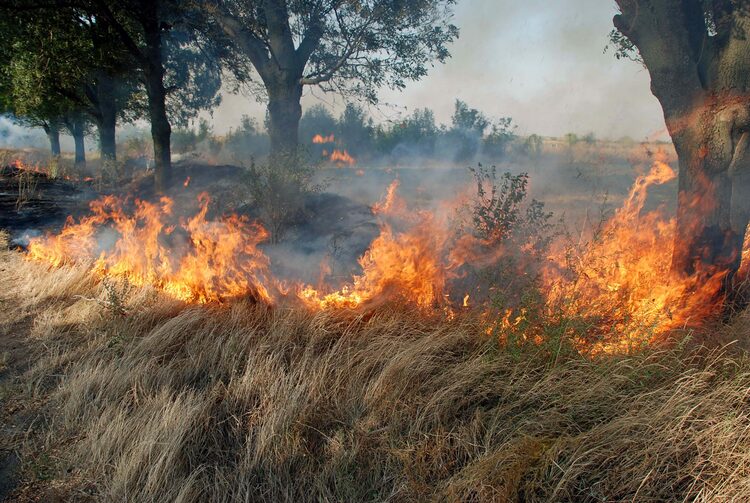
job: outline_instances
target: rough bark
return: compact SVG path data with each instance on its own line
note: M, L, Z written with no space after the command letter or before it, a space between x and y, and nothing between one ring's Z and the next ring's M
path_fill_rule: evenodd
M302 86L293 80L291 82L278 85L273 88L273 92L269 93L269 102L268 106L269 116L269 132L271 144L271 156L273 160L280 161L285 157L293 157L297 152L299 137L299 124L302 114L301 100L302 92Z
M61 155L60 139L60 135L59 128L54 125L44 126L44 129L50 143L50 148L52 158L59 158Z
M746 154L750 129L750 37L740 35L750 28L746 12L735 11L730 2L716 1L709 7L699 0L616 0L622 12L614 18L615 27L636 46L651 77L651 90L662 106L666 125L674 143L679 162L679 188L676 232L673 259L673 271L683 274L726 272L729 285L740 264L742 245L748 224L750 157ZM708 18L713 19L714 27L707 26Z
M113 82L108 78L99 79L97 90L97 102L98 106L97 123L97 127L99 135L99 141L100 157L103 162L113 162L117 160L116 149L116 138L117 106Z
M290 26L286 2L278 0L262 0L267 26L267 40L262 40L251 31L246 29L238 19L217 7L209 8L212 14L227 35L234 40L250 60L262 79L269 96L268 108L270 121L269 132L271 143L271 160L281 161L297 152L299 124L302 114L300 102L304 84L303 80L305 66L322 34L318 23L313 20L308 34L296 50Z

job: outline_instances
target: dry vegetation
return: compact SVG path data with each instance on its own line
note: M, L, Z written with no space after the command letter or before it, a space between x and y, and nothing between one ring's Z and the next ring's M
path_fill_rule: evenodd
M481 334L475 320L438 321L391 308L364 315L331 315L237 303L211 307L188 307L149 291L93 281L84 268L45 269L7 251L0 256L3 357L3 451L19 452L21 480L9 498L15 501L83 500L118 501L563 501L675 500L746 501L750 498L750 365L741 355L687 344L593 361L561 348L544 345L507 350ZM743 335L741 318L724 332Z

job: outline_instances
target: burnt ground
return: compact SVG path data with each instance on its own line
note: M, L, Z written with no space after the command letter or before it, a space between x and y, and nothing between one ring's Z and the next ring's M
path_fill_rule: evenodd
M7 229L15 239L27 233L34 235L44 231L57 229L63 225L68 215L78 215L87 210L88 202L96 196L91 183L79 183L50 177L43 173L31 171L22 171L12 166L0 167L0 229ZM19 183L26 183L30 188L27 197L19 196ZM25 181L21 182L21 176L25 176Z
M279 244L264 244L265 251L273 256L272 262L275 275L312 282L317 281L321 260L333 261L334 272L344 278L355 272L358 259L378 233L378 226L368 204L356 201L353 197L326 192L314 192L307 195L300 214L290 226ZM115 194L143 200L156 201L160 196L155 193L152 176L142 172L129 183L121 186L97 187L96 182L78 182L48 177L44 173L24 172L33 188L29 196L19 205L19 178L23 173L15 167L0 168L0 228L9 231L12 245L24 247L29 238L61 230L68 216L77 218L87 214L89 202L105 194ZM177 217L190 217L199 210L199 194L208 193L211 199L209 218L216 218L225 213L236 213L245 215L252 219L259 219L262 213L252 204L241 182L242 168L229 165L216 166L192 162L181 162L174 165L172 184L165 192L174 202L174 212ZM388 184L384 181L381 188L378 183L378 193Z

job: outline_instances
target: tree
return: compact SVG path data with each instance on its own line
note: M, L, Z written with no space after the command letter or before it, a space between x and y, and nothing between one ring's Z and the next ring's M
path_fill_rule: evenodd
M673 257L673 269L678 273L695 274L707 265L711 270L726 271L730 280L739 267L742 246L749 218L750 194L750 156L748 152L750 135L750 2L742 0L616 0L621 12L615 16L612 38L618 49L617 55L640 59L651 75L651 91L661 104L666 124L679 158L679 187L676 236Z
M38 95L29 92L29 82L24 82L25 85L18 85L17 76L21 75L26 79L33 76L24 70L29 64L29 59L33 54L33 44L29 43L28 37L22 37L22 25L12 18L6 16L0 18L0 32L4 34L0 41L0 113L11 116L14 121L28 127L38 127L43 128L49 140L52 158L57 158L61 155L60 142L60 131L63 115L68 106L52 99L46 94Z
M94 123L98 127L101 158L106 162L116 160L115 133L117 117L123 110L128 97L134 92L135 84L131 76L132 68L131 60L122 48L113 42L113 33L105 21L81 10L70 7L22 10L11 13L13 21L25 28L15 33L15 39L5 37L13 43L10 55L13 69L12 81L18 109L38 108L38 101L48 101L58 108L61 120L75 140L77 165L82 165L84 161L83 140L87 122Z
M10 12L38 11L48 15L62 9L72 9L80 18L87 18L92 25L106 27L107 42L113 44L116 50L127 54L132 61L133 73L145 91L145 104L135 104L134 111L144 110L150 120L155 162L155 183L158 191L168 186L171 175L171 121L185 123L201 109L215 106L218 102L218 92L221 82L221 62L229 60L227 45L218 32L209 33L210 27L199 22L190 3L173 0L0 0L0 6ZM113 81L99 80L96 94L99 98L108 94L106 87ZM228 65L241 78L241 71L233 68L231 61ZM111 133L107 138L111 140L115 137ZM108 126L110 133L115 130Z
M83 5L94 15L100 17L111 26L119 41L135 62L140 80L146 91L147 113L150 120L155 162L155 187L160 191L166 189L171 179L171 127L168 99L179 95L177 110L192 115L201 107L210 107L217 104L217 95L220 85L220 62L222 54L208 50L210 40L190 16L195 13L186 3L172 0L81 0Z
M314 136L319 135L324 137L328 137L336 132L337 126L335 118L327 108L320 104L316 104L305 111L301 118L299 128L302 143L308 144L313 141Z
M454 160L458 162L465 162L475 157L479 150L485 132L490 122L482 112L475 108L471 108L463 101L456 99L452 119L452 126L448 134L448 139L452 147L454 154Z
M376 102L378 88L384 85L397 89L403 88L406 80L415 80L424 76L432 60L443 62L449 55L447 45L457 37L458 29L449 22L455 0L311 0L303 2L292 0L202 0L206 11L247 58L260 77L267 94L272 157L297 149L299 124L302 113L300 102L304 86L320 86L325 91L335 91Z
M374 128L372 119L368 117L364 109L356 104L348 102L338 121L337 130L338 137L346 147L349 152L357 156L370 151L372 147L373 134Z

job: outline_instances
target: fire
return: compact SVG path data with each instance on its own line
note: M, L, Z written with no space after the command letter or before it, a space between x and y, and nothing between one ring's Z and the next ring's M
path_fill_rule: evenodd
M323 136L319 134L317 134L313 137L312 142L315 144L319 144L334 143L335 141L335 137L332 133L328 136Z
M204 303L245 296L273 304L285 296L314 310L367 308L390 299L427 309L436 309L453 317L461 308L479 311L487 332L502 338L519 331L519 339L539 342L541 335L531 327L536 312L522 305L493 309L482 290L466 284L465 266L490 267L507 254L506 244L480 240L473 233L450 227L452 213L440 207L431 211L412 209L399 194L400 181L396 178L372 209L381 231L358 261L362 271L340 288L325 285L325 279L331 270L327 263L321 264L321 284L316 288L289 280L288 288L270 274L270 261L259 247L269 235L261 225L234 214L213 221L207 218L210 200L206 194L199 195L200 210L189 219L175 217L172 199L163 197L157 203L106 196L90 204L91 214L76 221L70 218L61 233L31 240L28 257L57 266L72 262L90 262L96 275L121 278L135 285L151 285L182 301ZM579 346L593 352L615 352L660 339L673 329L694 326L720 309L723 274L705 270L689 278L671 273L676 222L659 211L643 213L649 187L673 181L676 172L660 157L648 173L638 177L619 211L586 243L572 247L562 239L553 244L549 258L542 266L540 287L544 315L552 319L575 320L570 335ZM524 246L516 254L525 273ZM497 289L514 287L495 285Z
M258 247L269 235L262 226L236 214L216 221L206 220L210 198L203 193L199 197L200 209L193 217L175 222L172 200L164 196L158 203L135 200L132 215L127 212L128 200L111 196L106 196L90 204L91 215L75 221L70 217L60 234L32 239L29 246L29 257L57 266L72 262L91 262L96 275L123 279L137 286L152 285L180 300L203 303L219 301L230 297L251 296L270 303L268 266L270 262Z
M404 200L397 196L397 191L401 182L396 178L388 187L385 195L382 200L374 204L371 211L375 214L385 214L394 213L403 214L406 210L406 204Z
M723 275L709 272L688 277L672 274L671 267L676 223L674 219L666 218L658 211L641 215L649 187L669 182L675 178L675 172L662 159L657 159L649 173L638 177L624 204L604 226L600 235L578 250L562 247L551 258L550 266L545 271L547 303L550 310L560 312L566 316L581 318L592 321L594 336L600 338L593 350L608 352L625 350L636 345L653 341L673 329L692 326L716 312ZM574 274L566 275L563 271L568 265Z
M343 164L352 165L356 164L356 160L345 150L341 151L342 150L335 149L330 156L329 160L338 164Z
M434 213L426 211L409 212L406 203L395 194L400 182L396 180L390 184L384 199L372 207L373 214L408 223L406 230L398 232L386 221L381 222L380 234L371 244L368 250L359 260L363 274L354 277L351 283L334 292L324 293L309 286L303 287L298 293L299 298L310 307L321 309L340 308L354 308L390 299L402 299L413 303L422 308L436 307L446 301L446 284L452 273L445 260L448 237L444 223L438 219Z
M189 176L187 176L183 183L183 187L187 188L189 185L191 181L191 177Z

